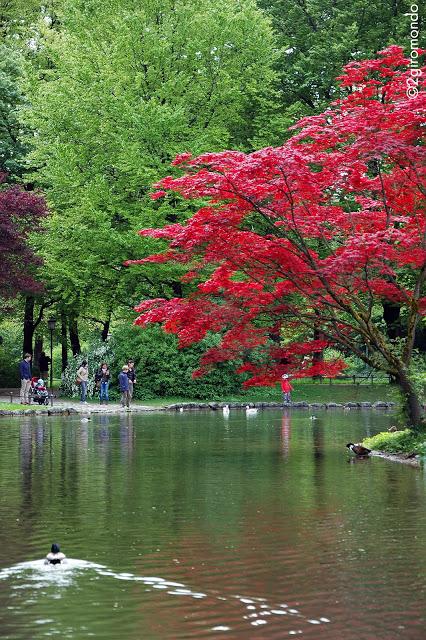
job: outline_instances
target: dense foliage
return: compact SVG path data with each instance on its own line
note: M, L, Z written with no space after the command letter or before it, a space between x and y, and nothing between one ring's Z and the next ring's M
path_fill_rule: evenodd
M141 263L175 261L188 267L184 280L195 282L194 292L184 298L146 300L139 305L138 325L161 321L167 331L179 335L181 347L200 341L208 331L223 332L220 347L209 349L201 360L200 375L217 363L244 357L240 370L253 374L247 384L257 385L274 384L284 371L300 376L335 375L345 366L341 360L321 362L311 356L332 343L356 355L370 366L394 376L407 396L411 423L420 423L421 409L410 376L415 330L420 318L426 314L424 287L426 274L425 213L426 173L422 141L426 102L425 93L412 100L406 95L410 61L397 46L384 50L377 59L348 64L341 78L341 86L349 90L348 96L335 102L324 114L305 118L297 126L298 131L283 147L265 149L248 155L240 152L209 153L194 159L188 153L177 157L175 164L183 164L188 172L181 178L166 177L160 183L154 199L176 192L189 199L205 199L205 205L186 223L141 231L141 235L169 240L169 250L143 259ZM405 334L399 345L391 342L378 325L372 322L372 309L385 301L397 302L405 311ZM268 338L296 325L318 330L321 337L291 341L284 346L268 342ZM262 346L264 362L253 362L249 353Z
M18 292L25 292L39 290L41 286L34 277L33 269L40 261L32 249L28 241L29 235L41 229L41 219L46 213L45 203L42 197L26 192L17 186L7 186L2 189L1 184L6 176L0 173L0 297L7 298L16 296Z

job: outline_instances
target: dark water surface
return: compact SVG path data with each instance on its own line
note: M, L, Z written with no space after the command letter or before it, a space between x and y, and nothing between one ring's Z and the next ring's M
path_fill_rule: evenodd
M123 640L197 638L284 638L296 636L313 639L344 640L401 639L422 640L426 639L426 486L423 471L378 459L349 463L345 444L386 428L396 419L374 411L317 412L318 420L310 420L308 412L264 411L253 417L233 410L227 420L221 413L154 414L93 417L87 424L76 418L1 419L0 428L0 638L16 639L58 638ZM46 568L39 562L56 540L71 559L67 567Z

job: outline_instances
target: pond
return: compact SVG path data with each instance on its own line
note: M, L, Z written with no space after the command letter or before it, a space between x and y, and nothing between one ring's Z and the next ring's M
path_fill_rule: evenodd
M0 431L0 637L14 639L62 638L122 640L196 638L326 638L330 640L424 639L426 623L426 489L423 471L375 458L350 463L345 444L385 429L396 420L391 414L374 411L318 411L312 420L308 411L263 410L253 417L232 409L228 419L219 412L96 416L84 424L79 416L66 418L39 417L2 419ZM70 559L65 567L45 567L40 561L56 540Z

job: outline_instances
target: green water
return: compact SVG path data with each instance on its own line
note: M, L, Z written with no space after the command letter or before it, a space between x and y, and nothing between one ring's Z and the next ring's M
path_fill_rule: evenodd
M426 489L423 471L377 459L350 463L344 444L385 429L396 420L389 414L370 411L317 411L317 420L310 420L308 412L264 411L249 417L236 409L227 419L220 412L107 416L95 416L86 424L75 418L49 418L7 419L0 422L0 637L14 639L62 638L122 640L193 638L285 638L295 636L341 640L399 639L422 640L426 637ZM46 568L40 561L55 540L71 560L67 567Z

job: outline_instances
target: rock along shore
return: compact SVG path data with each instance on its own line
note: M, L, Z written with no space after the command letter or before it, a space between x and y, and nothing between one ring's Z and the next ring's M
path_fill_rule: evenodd
M177 403L156 407L141 405L134 405L126 412L137 413L163 411L220 410L227 406L231 409L245 409L246 407L264 409L272 408L301 409L342 409L346 410L369 409L376 409L385 410L394 408L397 403L378 401L373 403L368 402L328 403L318 403L294 402L285 404L277 402L201 402ZM67 416L77 414L97 413L102 414L116 414L124 411L117 405L71 405L61 404L61 406L29 408L13 410L0 410L0 416L38 416L42 415L53 416Z

